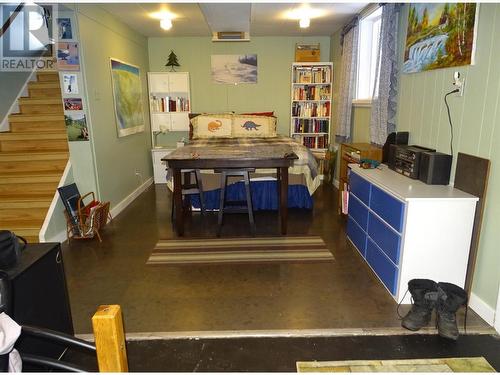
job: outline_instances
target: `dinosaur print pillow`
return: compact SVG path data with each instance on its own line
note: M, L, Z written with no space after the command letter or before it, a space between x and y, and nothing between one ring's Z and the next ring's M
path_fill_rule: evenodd
M233 119L232 130L232 137L246 137L263 138L276 137L277 134L276 129L276 117L272 116L263 116L241 115L234 115Z
M193 139L222 138L231 138L231 134L232 114L202 114L192 119L191 121L193 128Z

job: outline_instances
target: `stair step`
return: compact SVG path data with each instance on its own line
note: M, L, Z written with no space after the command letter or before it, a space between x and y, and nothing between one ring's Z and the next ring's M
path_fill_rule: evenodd
M30 161L30 162L38 160L42 161L55 160L67 160L69 157L69 153L66 151L46 151L42 152L0 152L0 162L17 161Z
M64 121L64 116L60 114L11 114L8 118L10 123L18 122L21 123L41 122L60 121Z
M0 217L0 227L3 229L9 230L24 237L22 233L25 233L30 236L34 236L38 237L38 233L40 232L41 227L43 224L44 219L40 220L39 219L33 220L34 219L14 220L5 220Z
M60 151L64 151L68 150L68 144L66 132L62 131L57 132L55 131L45 131L47 132L38 133L8 132L0 133L0 151L51 151L55 150Z
M31 195L33 196L48 195L53 196L56 190L60 180L60 175L46 175L20 176L3 176L0 180L0 201L5 197L13 198L22 196L27 197Z
M20 208L4 208L0 209L1 220L8 220L14 222L18 222L26 220L31 220L43 223L48 210L50 204L40 208L29 208L24 207Z
M56 132L65 133L65 122L61 104L59 104L61 114L54 113L46 114L47 113L39 114L13 114L9 115L10 133L35 132L38 134L48 132Z
M34 81L36 82L28 82L28 91L31 98L49 97L56 98L61 98L61 91L60 87L59 82L40 82Z
M0 161L0 178L7 176L38 175L56 175L61 176L66 166L67 162L66 160L56 160L42 161L36 160L38 161L25 162L27 161L13 162L4 162Z
M39 234L41 227L43 223L39 225L35 225L31 226L27 225L19 226L19 224L10 222L12 223L12 225L8 225L2 227L13 232L17 235L22 236L29 243L39 243Z
M46 82L51 81L49 82L59 81L59 76L58 72L42 71L40 71L36 73L38 82Z
M0 181L0 185L17 184L21 184L23 183L27 184L40 183L47 183L54 182L58 183L60 179L60 175L54 174L40 174L42 175L20 176L7 176L3 177Z
M60 85L59 82L48 82L30 81L32 82L28 82L28 87L31 88L35 88L40 89L44 88L46 89L55 88L60 89Z
M21 114L26 114L63 114L63 103L60 97L53 98L49 97L43 98L37 98L23 97L18 100Z
M43 208L47 209L50 205L52 201L52 197L46 197L35 198L33 197L21 197L23 198L15 197L3 197L1 203L0 207L0 211L6 209L12 209L35 208Z

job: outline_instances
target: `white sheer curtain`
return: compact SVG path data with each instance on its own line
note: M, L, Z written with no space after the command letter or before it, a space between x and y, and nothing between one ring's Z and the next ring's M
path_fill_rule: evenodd
M337 142L344 142L350 140L351 136L351 125L352 103L355 93L357 70L358 48L358 20L357 18L344 28L343 35L342 56L340 78L340 82L337 112L337 121L336 136Z
M398 4L389 3L383 5L379 40L379 50L377 56L376 70L377 76L375 80L374 90L372 100L370 127L370 139L372 143L379 145L384 145L388 134L395 131L396 127L395 120L397 108L398 73L397 60L397 42L398 24L400 5Z

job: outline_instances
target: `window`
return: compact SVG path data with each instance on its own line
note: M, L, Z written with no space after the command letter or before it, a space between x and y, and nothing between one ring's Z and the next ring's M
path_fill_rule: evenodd
M382 7L378 8L360 21L358 64L356 95L356 101L361 102L367 102L371 100L375 84L375 80L378 75L376 71L377 56L379 49L379 40L381 21Z

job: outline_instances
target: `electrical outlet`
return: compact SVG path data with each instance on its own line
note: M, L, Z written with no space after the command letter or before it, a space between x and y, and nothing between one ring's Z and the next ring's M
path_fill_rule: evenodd
M453 84L459 91L457 94L457 96L463 96L465 87L465 78L461 78L460 73L461 72L455 71L454 73L453 80Z

